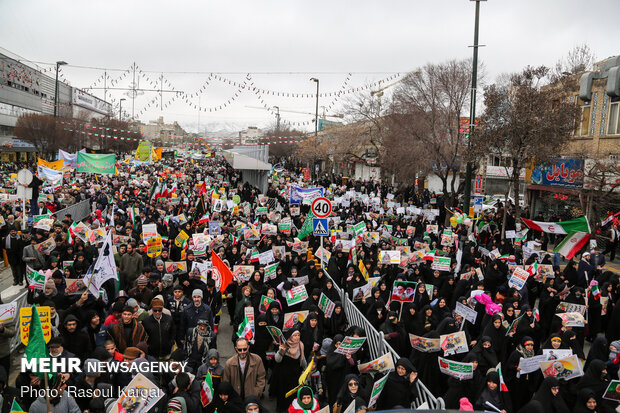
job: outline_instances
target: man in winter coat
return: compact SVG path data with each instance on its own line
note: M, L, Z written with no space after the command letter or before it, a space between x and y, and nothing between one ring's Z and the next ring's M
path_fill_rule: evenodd
M166 360L171 352L175 337L175 326L171 316L163 313L163 301L159 299L152 299L152 314L144 320L142 324L148 336L147 342L149 350L149 354L161 360Z
M261 397L265 386L265 369L260 356L250 353L248 340L244 338L239 338L235 345L236 355L228 359L225 365L222 381L230 382L236 392L244 399L249 396Z
M134 309L126 305L121 315L121 321L115 324L108 330L109 334L116 344L118 351L124 352L127 347L134 347L141 341L146 341L148 337L142 324L136 321L134 317Z
M203 293L200 289L193 290L192 297L193 305L188 306L183 313L182 322L183 331L185 332L189 329L193 328L197 326L198 320L202 319L207 321L211 330L213 330L213 314L210 307L202 302L203 297Z

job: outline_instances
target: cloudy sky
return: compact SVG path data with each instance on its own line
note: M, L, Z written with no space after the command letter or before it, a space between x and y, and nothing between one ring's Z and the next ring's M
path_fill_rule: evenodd
M352 88L376 88L373 83L383 79L397 80L399 75L428 63L472 57L475 2L466 0L310 1L288 0L175 0L1 0L0 5L0 46L26 59L47 64L63 59L71 64L62 68L63 75L74 87L103 87L104 69L116 88L130 88L133 80L132 64L141 69L137 73L140 89L158 89L161 76L165 79L163 88L184 93L163 93L164 110L160 111L158 93L146 90L133 100L122 90L110 90L107 97L115 103L124 96L123 108L143 121L163 116L166 121L176 120L190 130L212 130L253 125L264 127L273 122L274 116L264 107L280 106L283 121L298 122L308 131L312 128L315 99L296 95L314 93L317 85L308 79L313 76L320 79L320 105L330 109L328 113L336 114L343 97L336 97L335 92ZM489 0L481 3L480 28L480 59L485 63L490 81L501 73L517 71L527 65L552 65L575 46L586 42L599 60L619 53L620 28L609 23L609 16L620 16L620 0L600 0L593 8L584 0ZM263 91L260 95L249 90L248 85ZM92 89L94 94L103 97L103 90Z

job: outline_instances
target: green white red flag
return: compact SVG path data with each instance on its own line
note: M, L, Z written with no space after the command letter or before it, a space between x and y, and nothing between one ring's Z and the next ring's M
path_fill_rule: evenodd
M590 233L586 232L578 231L572 231L555 247L554 251L564 256L568 259L573 258L577 252L581 250L586 244L590 237Z
M200 392L201 402L204 407L211 403L213 399L213 387L211 374L208 370Z
M569 221L551 222L545 222L535 221L523 218L522 219L526 226L533 230L549 233L560 234L567 234L573 231L590 232L590 228L586 216Z

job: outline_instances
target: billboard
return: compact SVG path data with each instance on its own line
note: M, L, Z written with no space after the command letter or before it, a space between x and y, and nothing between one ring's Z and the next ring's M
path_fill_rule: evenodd
M533 168L531 172L529 181L533 184L560 187L570 187L575 188L583 186L584 176L584 161L581 159L555 159L544 165L538 165Z

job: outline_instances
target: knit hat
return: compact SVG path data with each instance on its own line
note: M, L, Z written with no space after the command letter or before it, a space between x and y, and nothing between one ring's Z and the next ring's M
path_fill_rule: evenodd
M151 303L152 308L155 309L155 308L162 309L164 305L163 301L161 299L155 298L154 298Z
M157 265L155 266L163 265L161 266L166 265L163 263L165 262L160 259L157 259L155 264Z
M137 285L141 286L145 286L148 284L148 280L146 276L143 274L139 276L137 280Z
M45 283L45 288L49 288L55 290L56 290L56 286L54 281L52 279L48 279Z
M131 298L127 300L126 305L127 306L134 308L134 307L139 306L139 305L136 299L132 298Z
M126 359L130 359L134 360L139 357L141 352L139 348L135 347L130 347L126 348L122 356Z
M203 294L202 290L198 289L194 289L192 293L192 297L200 296L198 297L203 298Z
M183 412L183 410L181 402L178 398L173 398L168 402L167 409L168 413L179 413Z
M148 354L148 344L144 341L140 341L137 345L136 343L136 348L137 348L143 352L143 353Z
M93 358L89 358L84 361L83 371L87 377L95 377L99 374L98 369L98 365L99 361Z

